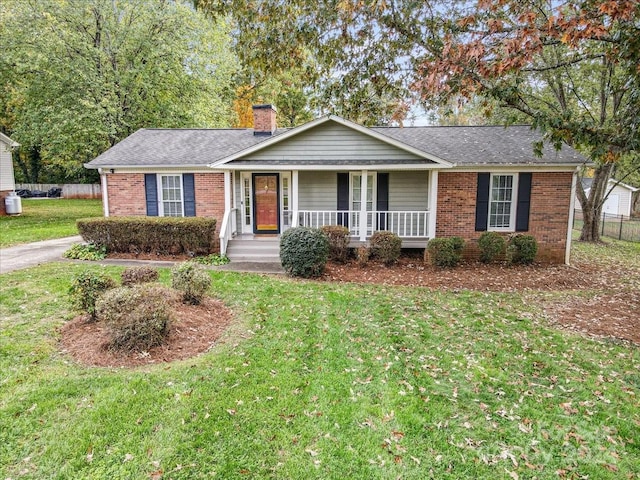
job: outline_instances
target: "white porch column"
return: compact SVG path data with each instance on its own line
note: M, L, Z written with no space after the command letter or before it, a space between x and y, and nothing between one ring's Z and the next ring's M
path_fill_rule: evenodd
M429 207L428 230L428 234L429 238L435 238L436 234L437 216L437 207L438 185L438 170L431 170L429 173L429 198L428 203Z
M225 196L224 198L225 212L230 211L232 207L232 201L231 172L227 170L228 171L224 171L224 192Z
M298 177L298 171L293 169L291 177L291 188L290 197L291 207L292 214L291 227L298 227L298 197L298 188L299 184Z
M107 172L102 169L99 169L100 176L101 180L101 189L102 195L103 211L104 217L109 217L108 189Z
M360 201L361 205L360 212L360 216L359 237L360 241L366 241L368 219L367 218L367 194L368 174L368 170L362 170L361 175L361 197Z

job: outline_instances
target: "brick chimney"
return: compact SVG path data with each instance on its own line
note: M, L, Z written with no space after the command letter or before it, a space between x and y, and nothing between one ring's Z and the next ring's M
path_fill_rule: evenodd
M263 104L261 105L255 105L252 107L253 111L254 127L254 135L264 135L271 136L276 130L276 115L277 111L274 105L268 104Z

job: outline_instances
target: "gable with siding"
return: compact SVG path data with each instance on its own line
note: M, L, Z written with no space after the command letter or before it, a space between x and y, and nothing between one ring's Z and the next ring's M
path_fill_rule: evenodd
M273 145L267 146L260 150L228 163L227 166L255 163L278 165L319 165L317 164L343 166L362 164L382 164L389 165L400 164L435 165L435 162L398 148L383 141L335 122L326 122Z

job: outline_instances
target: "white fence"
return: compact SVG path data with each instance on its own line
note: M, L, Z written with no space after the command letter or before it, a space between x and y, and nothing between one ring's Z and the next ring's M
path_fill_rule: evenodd
M46 192L53 188L62 188L62 198L89 198L98 199L102 198L101 189L100 184L18 184L14 187L18 190L24 189L32 191L39 191Z

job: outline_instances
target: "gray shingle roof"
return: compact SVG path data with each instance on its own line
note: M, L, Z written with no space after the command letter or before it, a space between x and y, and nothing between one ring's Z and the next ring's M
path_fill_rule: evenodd
M265 135L254 135L252 129L142 129L137 131L97 157L86 165L91 168L123 166L204 166L273 137ZM277 130L276 135L286 130Z
M533 150L533 142L541 140L541 135L528 125L506 126L433 126L397 128L393 127L374 127L373 130L460 166L496 165L561 164L581 164L586 160L578 151L566 145L558 152L551 144L545 144L542 157L535 157Z
M427 126L423 127L375 127L370 130L462 167L468 166L551 165L582 164L587 160L575 150L566 145L558 152L550 145L545 145L542 158L533 155L533 143L542 137L528 126L473 126L438 127ZM271 136L255 136L252 129L141 129L85 165L90 168L181 166L202 167L269 140ZM275 135L288 131L280 128Z

